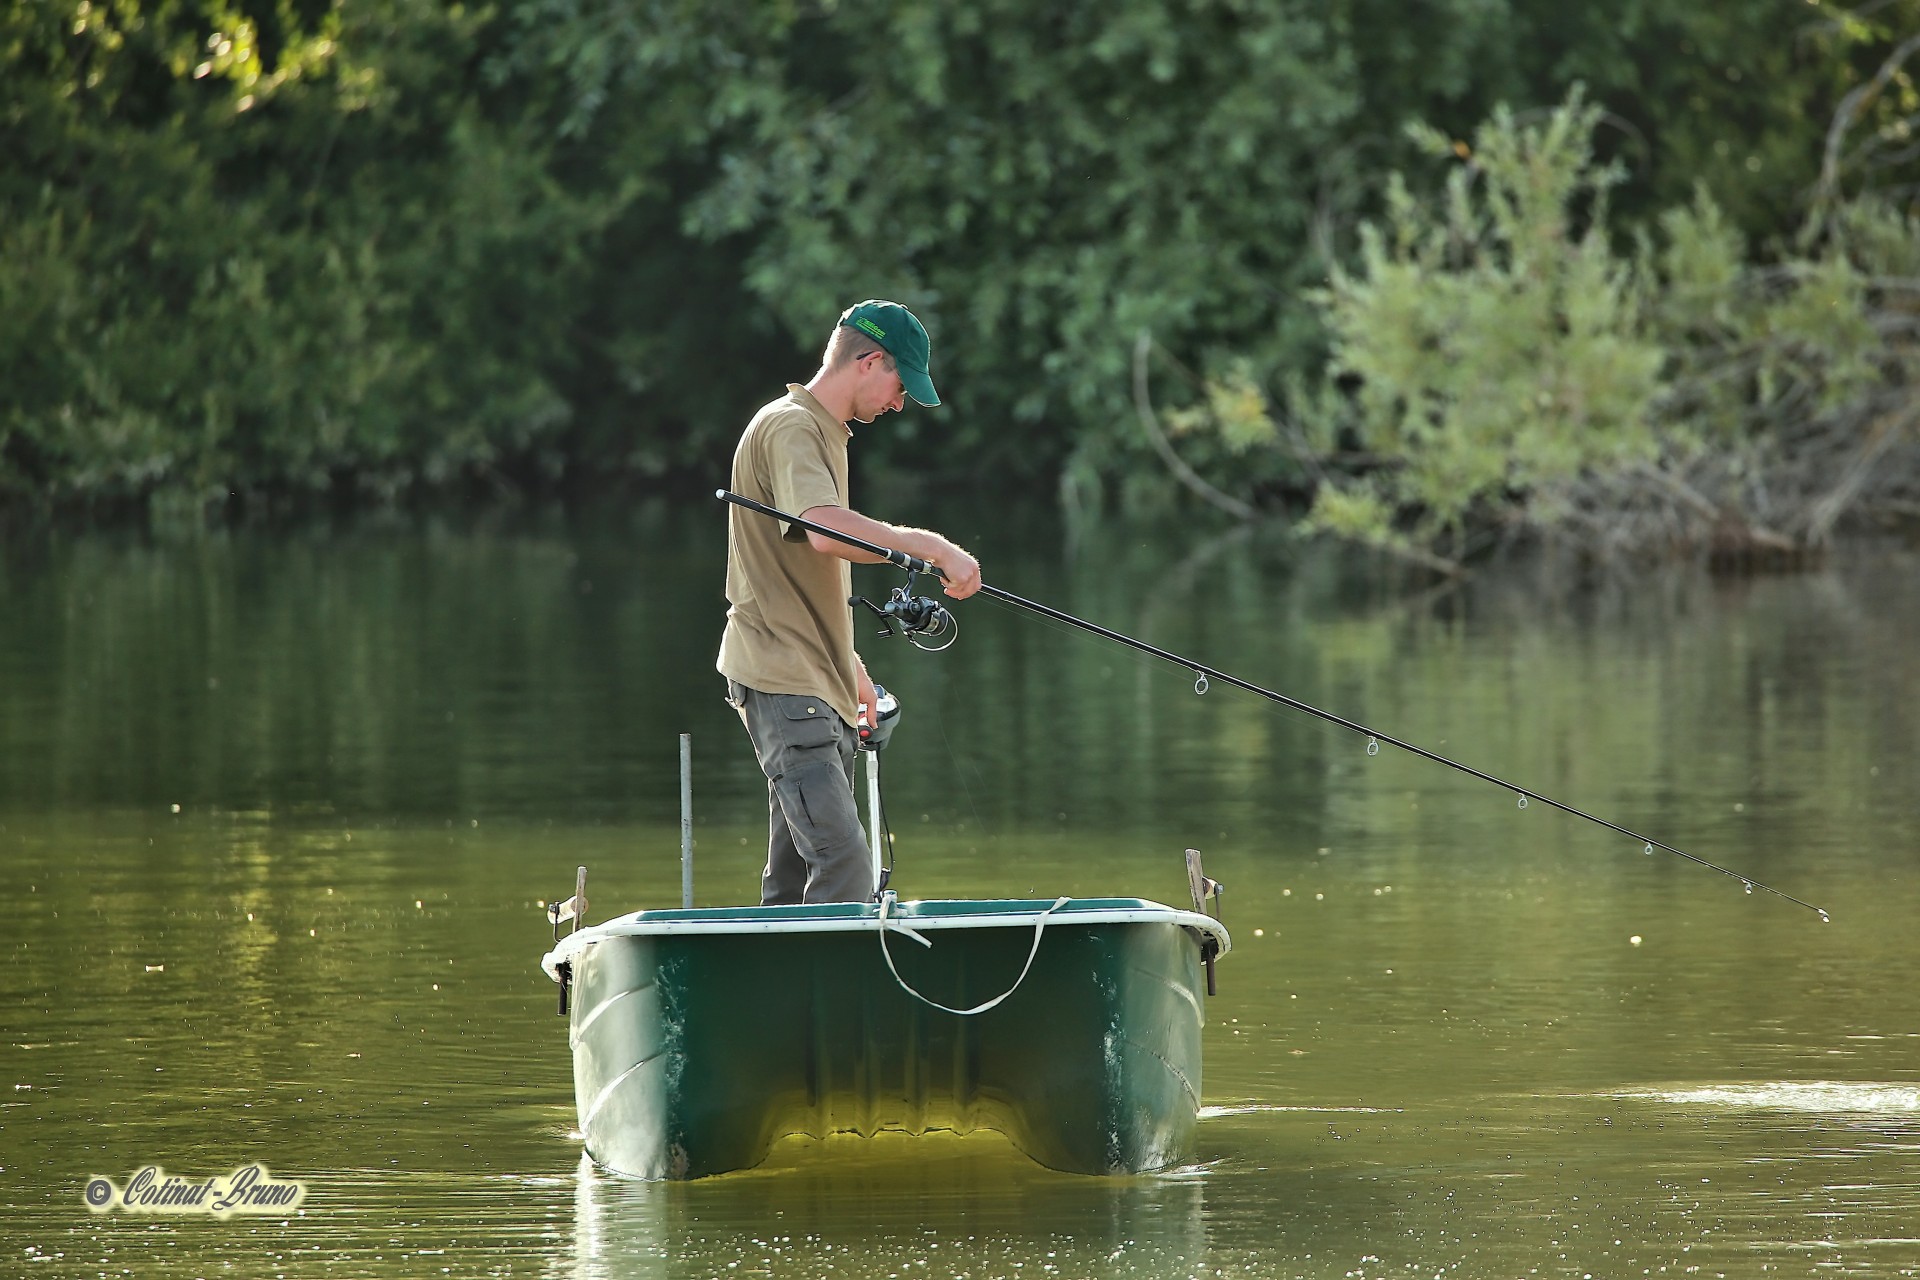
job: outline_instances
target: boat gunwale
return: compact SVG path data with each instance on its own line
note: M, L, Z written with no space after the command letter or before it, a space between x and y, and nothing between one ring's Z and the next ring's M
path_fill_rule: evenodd
M1211 916L1142 899L1069 899L1050 914L1048 901L939 899L896 903L883 921L877 904L832 904L861 910L819 915L819 906L641 910L574 931L541 958L541 968L557 982L557 967L595 943L617 937L648 936L711 936L867 932L923 933L935 930L991 928L1032 928L1044 914L1048 931L1065 925L1165 924L1188 928L1215 938L1222 956L1231 950L1231 936L1222 922ZM942 914L921 914L925 907L977 905L993 909ZM808 912L788 918L767 918L767 912ZM1126 906L1095 905L1114 902L1138 904Z

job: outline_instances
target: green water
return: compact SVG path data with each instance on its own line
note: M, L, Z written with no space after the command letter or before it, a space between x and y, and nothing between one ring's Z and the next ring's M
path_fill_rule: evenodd
M564 1025L537 960L550 938L541 909L589 865L594 917L679 902L677 733L694 734L698 902L743 903L757 893L762 784L710 667L721 611L719 513L706 509L352 523L277 533L15 536L0 566L0 1276L1703 1276L1920 1274L1920 874L1920 555L1897 546L1852 548L1815 573L1729 582L1669 570L1571 589L1539 563L1492 568L1462 590L1423 594L1364 560L1253 538L1188 543L1168 533L1099 529L1062 551L1059 530L964 510L942 523L981 553L989 581L1129 632L1599 814L1825 909L1833 923L1772 895L1397 750L1219 685L1197 698L1188 673L980 600L960 607L960 643L940 656L870 641L869 662L907 707L885 769L903 897L1131 894L1180 902L1183 848L1203 848L1236 941L1209 1009L1201 1165L1161 1177L1086 1180L1035 1168L997 1137L788 1141L761 1170L690 1184L635 1184L581 1164ZM92 1215L82 1200L90 1176L123 1184L145 1164L200 1180L254 1162L307 1188L294 1216Z

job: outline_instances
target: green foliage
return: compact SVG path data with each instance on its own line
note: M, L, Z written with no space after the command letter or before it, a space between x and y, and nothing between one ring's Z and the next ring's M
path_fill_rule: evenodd
M1430 150L1467 157L1452 172L1439 208L1417 200L1398 179L1389 190L1389 224L1364 228L1359 267L1335 272L1330 288L1319 294L1333 337L1332 375L1358 384L1348 428L1360 447L1391 461L1364 502L1323 486L1314 517L1322 528L1387 536L1394 511L1417 511L1420 541L1459 535L1475 509L1569 478L1587 466L1652 457L1656 444L1649 417L1664 353L1643 332L1637 274L1608 247L1604 214L1606 193L1620 175L1595 163L1588 143L1599 112L1577 91L1540 126L1522 126L1503 109L1459 148L1428 129L1417 133Z
M1820 137L1841 96L1920 20L1920 7L1909 0L1862 6L1857 14L1829 1L1675 4L1652 0L1620 0L1572 7L1549 0L1511 0L1507 39L1491 49L1481 72L1495 100L1540 107L1561 99L1570 83L1584 82L1605 112L1595 147L1632 167L1633 180L1618 190L1618 211L1638 223L1649 223L1664 210L1685 202L1697 183L1712 189L1729 221L1752 239L1784 238L1800 221L1804 197L1818 173ZM1466 111L1425 114L1462 136L1481 120L1489 100L1461 102Z
M1884 295L1913 296L1916 221L1871 195L1831 210L1830 231L1812 250L1764 267L1751 263L1745 241L1702 185L1690 203L1661 216L1659 243L1643 234L1633 257L1615 252L1608 237L1607 196L1623 177L1617 166L1597 164L1591 142L1601 114L1577 86L1564 104L1534 126L1498 109L1467 146L1421 126L1412 130L1430 152L1459 157L1438 206L1417 200L1397 175L1389 185L1387 224L1363 226L1358 264L1316 295L1333 337L1328 386L1294 399L1329 467L1340 467L1339 442L1364 450L1369 462L1320 486L1309 527L1407 554L1461 544L1465 533L1493 525L1548 527L1571 515L1571 494L1582 486L1624 493L1619 478L1719 453L1759 478L1767 512L1735 490L1710 500L1672 474L1655 481L1721 526L1777 519L1781 504L1763 493L1799 483L1813 505L1786 522L1819 539L1839 510L1861 481L1834 475L1832 455L1869 444L1874 451L1839 465L1856 471L1885 447L1882 411L1920 371L1902 307L1887 313ZM1782 473L1770 484L1759 470L1771 462Z
M1877 402L1899 396L1920 372L1920 352L1909 333L1920 268L1920 220L1875 195L1861 196L1831 210L1827 233L1805 251L1768 266L1755 266L1704 188L1690 206L1671 211L1660 220L1665 242L1657 251L1642 249L1662 284L1650 314L1672 357L1668 371L1670 420L1707 429L1719 444L1762 442L1839 420L1855 419L1851 431L1865 430Z
M1157 388L1193 467L1255 489L1305 487L1299 444L1338 428L1313 371L1336 340L1376 376L1411 377L1384 334L1366 350L1327 330L1311 294L1340 270L1378 293L1382 319L1418 328L1406 274L1471 261L1491 293L1441 280L1432 302L1466 328L1402 343L1481 336L1502 419L1467 425L1465 372L1419 391L1380 437L1462 436L1429 479L1381 477L1445 526L1465 516L1461 495L1544 478L1616 449L1638 457L1645 335L1629 322L1652 270L1673 281L1655 319L1754 353L1783 407L1821 361L1823 405L1864 384L1845 314L1867 280L1865 239L1898 229L1826 232L1793 286L1743 277L1751 306L1725 294L1750 257L1778 257L1820 172L1824 124L1841 95L1867 85L1837 181L1856 190L1881 161L1898 168L1915 107L1910 76L1874 77L1890 45L1920 21L1920 0L1847 11L1758 0L1703 7L1620 0L1576 10L1545 0L1135 0L1065 8L1000 1L873 8L821 0L503 0L478 8L414 0L0 0L0 501L304 491L577 475L710 476L754 404L810 368L831 317L858 296L898 296L929 321L947 410L905 415L862 443L862 458L887 467L1165 501L1170 488L1131 411L1131 348L1141 330L1193 377ZM1373 178L1446 138L1399 128L1422 117L1464 136L1500 102L1551 103L1576 76L1591 84L1590 169L1533 172L1553 145L1501 177L1478 152L1448 196L1413 183L1390 198ZM1690 234L1719 257L1629 267L1595 234L1606 205L1644 236L1703 180L1718 222L1662 223L1663 245ZM1278 401L1300 432L1281 449L1265 406ZM1527 430L1541 414L1573 434Z
M27 146L0 186L0 384L0 490L47 499L139 497L161 488L204 499L261 489L326 490L340 473L380 488L453 478L532 451L569 413L550 375L564 367L564 326L502 324L501 316L552 309L558 319L588 268L573 246L604 217L601 203L567 192L549 173L542 144L522 126L489 122L485 103L459 85L457 51L477 38L476 20L420 0L325 12L310 23L284 3L267 23L220 4L92 7L82 0L76 18L45 5L9 8L1 50L43 72L12 109Z
M1227 450L1236 455L1242 455L1259 446L1271 446L1277 442L1277 431L1268 398L1247 361L1230 363L1222 373L1204 383L1204 401L1168 414L1168 426L1176 436L1202 430L1216 431Z
M814 335L849 297L897 295L928 319L954 413L937 421L941 450L1014 475L1046 474L1072 449L1098 474L1135 443L1127 402L1132 338L1142 328L1170 337L1182 352L1228 351L1271 367L1276 301L1303 282L1312 266L1284 248L1300 242L1309 216L1316 149L1330 146L1361 105L1331 26L1309 7L1139 4L1066 10L993 0L975 6L827 7L740 54L762 92L739 103L739 135L716 182L689 206L689 226L703 236L743 236L753 245L743 267L749 289L795 331ZM904 449L924 454L924 441L904 438Z

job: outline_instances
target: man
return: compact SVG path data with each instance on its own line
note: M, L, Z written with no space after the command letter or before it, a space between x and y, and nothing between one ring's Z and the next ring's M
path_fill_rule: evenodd
M871 900L875 890L871 857L853 793L852 778L860 709L877 703L871 679L854 648L850 567L881 558L820 534L733 505L730 510L726 592L731 605L716 667L728 680L728 700L740 712L769 785L769 846L761 893L764 905ZM733 491L823 526L931 561L943 571L945 594L960 600L979 590L980 570L974 558L938 533L886 524L857 513L848 502L847 460L851 426L903 408L908 395L924 407L940 404L929 374L929 338L916 316L896 303L870 299L841 314L813 379L759 410L743 433L732 464Z

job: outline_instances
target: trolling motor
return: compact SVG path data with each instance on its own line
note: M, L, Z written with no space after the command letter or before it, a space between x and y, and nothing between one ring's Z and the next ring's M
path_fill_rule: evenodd
M930 652L937 652L951 646L957 639L957 623L949 611L930 598L911 594L915 572L909 571L907 584L893 589L884 605L877 605L862 596L850 597L849 606L864 606L881 620L884 629L877 634L885 636L904 636L917 647Z
M875 688L876 702L872 709L865 708L868 722L859 726L857 749L868 752L877 752L885 747L900 717L900 705L897 697L876 683Z
M900 716L899 700L876 682L874 706L863 705L856 746L865 755L870 821L869 845L872 855L875 882L874 901L887 891L893 868L883 860L883 852L890 850L880 797L878 752L886 746ZM957 638L957 623L946 609L926 597L911 595L916 570L909 569L906 585L894 589L883 606L859 596L849 597L849 606L864 606L883 621L882 636L903 635L918 648L935 653L951 646Z
M900 718L900 703L894 695L876 683L874 687L875 701L871 707L861 703L861 722L858 727L857 750L864 754L870 823L869 844L875 881L874 900L879 902L891 879L892 867L885 862L882 854L891 850L881 802L878 753L886 746Z

